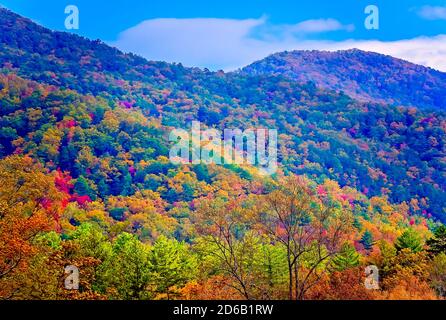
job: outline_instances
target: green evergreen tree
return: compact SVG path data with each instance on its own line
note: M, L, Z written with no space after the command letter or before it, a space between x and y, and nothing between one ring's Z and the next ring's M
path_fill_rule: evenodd
M353 226L357 229L360 230L362 228L362 224L361 223L357 217L356 216L353 222Z
M125 196L129 196L133 194L132 179L131 175L127 172L127 173L123 175L122 182L122 188L121 195Z
M109 195L110 195L110 189L108 185L105 180L105 179L102 178L97 184L98 192L101 198L104 199Z
M182 286L186 284L188 280L192 279L197 268L197 263L196 258L189 252L185 243L178 242L177 240L170 240L162 236L155 243L150 253L150 257L149 259L151 267L152 280L157 292L162 294L166 294L168 299L175 293L174 289Z
M183 193L182 195L183 201L190 201L194 199L194 188L190 185L186 183L184 184L183 185Z
M131 300L148 299L153 298L152 293L149 287L151 278L149 258L149 254L150 250L148 246L140 242L136 236L126 233L121 233L113 243L111 256L102 264L98 273L98 282L97 286L104 292L111 289L117 292L111 297L117 299Z
M429 247L429 252L434 254L436 255L441 253L445 253L446 255L446 226L442 225L441 226L437 228L434 232L434 236L426 242Z
M412 229L407 229L401 236L397 238L395 245L396 249L400 251L403 249L409 249L413 252L420 252L423 248L422 240L419 234L417 233Z
M111 252L111 245L108 241L108 238L100 228L99 226L94 224L88 223L84 223L79 225L75 231L70 234L70 240L79 245L79 253L86 257L93 257L101 260L102 261L106 260L109 256Z
M356 267L360 265L360 256L352 245L348 243L344 243L342 247L340 252L334 257L332 262L335 270L340 271Z
M366 230L362 238L361 239L360 243L364 246L365 249L369 251L371 250L373 246L373 242L374 242L372 233L368 230Z
M74 193L75 193L80 196L89 196L91 200L95 200L96 199L96 195L94 191L91 187L88 181L84 176L80 176L77 180L74 186Z

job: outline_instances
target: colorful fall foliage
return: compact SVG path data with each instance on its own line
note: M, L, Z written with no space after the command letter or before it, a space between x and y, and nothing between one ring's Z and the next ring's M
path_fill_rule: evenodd
M388 105L393 88L381 92L378 101L368 102L287 75L298 67L293 63L301 54L274 56L239 73L217 73L160 62L149 62L137 56L124 54L101 43L62 33L58 35L8 11L0 8L0 21L5 27L0 36L0 299L334 299L444 299L446 290L446 210L446 152L446 114L439 108L438 92L427 85L417 90L428 98L413 98L405 91L394 97L402 103L425 101L420 108ZM278 128L280 170L271 177L260 176L256 168L248 165L174 165L169 160L168 133L175 127L187 128L192 120L198 120L208 127ZM333 56L315 52L306 54L312 59L319 55L328 64L339 60L337 78L345 72L346 58L364 68L364 59L383 61L381 56L354 51ZM80 290L71 291L64 288L64 268L68 265L78 266L80 273ZM379 290L367 290L365 268L373 264L380 271ZM416 80L431 79L432 86L445 76L423 70ZM350 76L343 85L356 81L363 87L370 84L362 75ZM404 69L405 63L386 58L388 68L395 64ZM276 70L277 58L287 66L282 74Z

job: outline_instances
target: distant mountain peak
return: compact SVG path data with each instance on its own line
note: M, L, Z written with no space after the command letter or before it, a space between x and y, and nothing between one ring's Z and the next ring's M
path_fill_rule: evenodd
M336 51L287 51L274 54L260 61L254 63L242 69L241 74L260 75L283 76L299 82L313 82L318 86L328 90L342 91L356 99L363 101L373 101L395 105L446 109L446 73L386 55L354 49Z
M353 98L362 101L370 101L396 105L426 108L446 109L446 73L412 63L386 55L354 49L340 51L320 51L312 50L279 52L242 69L239 74L253 76L280 76L289 78L300 83L313 82L318 86L326 90L342 91ZM164 78L173 77L169 69L170 64L163 62L152 62L132 54L126 54L99 41L94 41L69 33L52 31L16 14L9 10L0 7L0 24L2 28L0 35L0 67L7 62L20 70L20 75L33 80L43 81L50 84L67 86L83 92L96 93L104 91L111 78L143 81L156 78L161 85ZM110 79L104 79L100 86L95 86L95 91L84 91L87 84L97 72L106 74ZM175 67L177 76L186 72L181 65ZM39 54L40 63L36 63L36 54ZM55 63L59 60L64 60L63 64ZM199 72L190 68L187 72Z

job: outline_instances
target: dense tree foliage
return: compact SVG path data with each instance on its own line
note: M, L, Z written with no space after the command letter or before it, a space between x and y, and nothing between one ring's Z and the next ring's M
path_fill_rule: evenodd
M339 52L303 51L281 52L243 68L242 73L249 74L256 74L285 75L289 78L300 81L312 81L323 88L335 90L341 90L353 97L363 101L378 101L395 105L413 106L444 109L446 105L446 74L439 71L381 54L354 49Z
M328 90L281 75L212 72L159 62L149 62L139 57L124 54L99 42L48 30L5 10L0 8L0 202L0 299L417 299L433 299L445 296L445 229L441 222L446 220L445 134L446 120L443 111L391 106L377 102L359 102L341 92ZM189 128L191 120L201 120L203 127L228 128L276 128L279 133L279 171L271 177L262 177L255 167L247 165L174 165L169 160L168 134L174 127ZM63 288L66 265L78 266L80 273L79 290L72 291ZM380 290L366 290L364 269L375 264L380 270ZM434 90L429 93L427 102L438 98ZM390 59L370 54L370 60Z

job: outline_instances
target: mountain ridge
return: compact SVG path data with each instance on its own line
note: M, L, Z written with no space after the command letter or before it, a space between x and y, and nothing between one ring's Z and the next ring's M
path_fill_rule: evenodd
M371 101L399 106L446 109L446 73L387 55L354 49L335 51L304 50L286 51L273 54L242 68L238 71L226 73L256 76L284 76L300 83L313 82L317 86L327 90L341 91L357 100L365 102ZM98 40L91 40L71 33L50 30L5 8L0 8L0 18L3 31L0 35L0 45L4 54L0 53L0 64L10 62L21 70L26 69L24 76L31 79L57 85L64 85L83 93L96 93L107 91L108 85L96 81L94 86L88 85L95 72L107 72L108 81L113 82L119 79L142 81L153 81L162 86L172 85L159 77L170 78L171 74L162 74L163 69L175 68L175 75L220 74L195 67L185 67L181 64L173 64L161 61L153 61L131 53L125 53ZM31 45L34 54L38 53L47 61L46 70L40 69L40 64L32 63L32 56L22 59ZM71 73L71 79L54 79L61 73ZM57 65L57 59L60 55L64 57L65 66ZM79 64L90 70L88 74L82 73L82 68L78 68ZM69 47L71 48L67 61L67 53L62 51ZM379 63L379 67L371 65L372 60ZM94 55L88 59L83 58L90 53ZM50 39L55 39L53 43L48 43ZM85 91L85 87L89 87L90 91ZM382 70L389 71L390 76ZM405 71L403 75L396 74ZM13 50L23 51L18 53Z
M325 89L310 81L295 81L284 75L225 73L186 68L180 65L147 61L95 42L64 33L53 32L12 14L4 17L0 10L0 22L9 21L0 38L0 299L13 300L265 300L347 300L443 299L446 286L444 279L446 229L439 221L446 222L446 112L393 106L381 103L357 101L339 90ZM279 169L272 176L260 176L254 165L172 163L173 128L189 129L191 122L199 120L201 128L276 129L278 133L277 154ZM379 269L380 290L368 290L365 271L372 265ZM69 287L62 281L67 275L67 265L71 272Z
M100 43L61 32L53 32L17 15L0 11L0 21L9 21L0 36L0 73L4 75L0 84L0 89L14 88L9 97L1 100L4 106L0 111L0 156L6 156L14 153L29 152L53 169L58 168L72 173L76 179L83 175L94 190L105 189L100 195L117 195L116 176L111 173L105 177L76 162L88 145L94 157L112 162L112 166L126 178L127 192L143 181L147 172L142 169L139 177L128 177L128 170L138 169L137 161L156 161L156 156L168 156L166 133L173 128L188 128L192 120L198 120L205 126L221 128L275 128L280 132L279 147L279 163L284 173L309 176L321 183L326 179L336 180L341 186L353 187L371 197L386 194L393 203L416 201L423 204L414 213L425 212L446 220L446 179L444 174L446 166L445 113L438 109L430 110L390 106L381 102L363 102L354 99L339 90L320 88L310 81L295 81L284 75L229 73L214 72L162 62L150 62L140 57L128 55ZM115 119L133 114L164 129L155 134L139 133L144 138L136 139L134 125L111 126ZM70 90L80 94L86 102L93 96L101 101L101 105L70 110L69 106L77 103ZM55 87L61 91L58 95L53 93L54 88L33 89L35 84L15 80L14 74L24 79ZM135 162L132 169L113 157L124 152L128 161ZM55 133L57 137L49 154L47 140ZM86 131L74 138L66 127L68 122L71 130ZM65 106L63 113L53 104L53 98ZM45 114L46 118L36 124L36 112ZM239 174L245 175L240 168L232 168ZM173 196L162 194L171 202Z
M272 76L281 75L300 82L313 81L316 85L326 89L341 91L360 101L373 101L395 105L440 108L444 110L446 106L446 73L387 55L355 49L332 51L305 50L287 51L273 54L264 59L255 62L241 69L240 74L257 75L268 75Z

